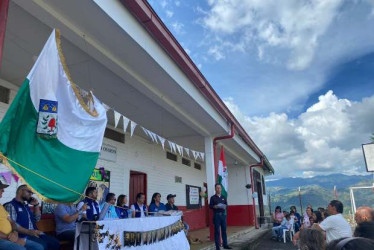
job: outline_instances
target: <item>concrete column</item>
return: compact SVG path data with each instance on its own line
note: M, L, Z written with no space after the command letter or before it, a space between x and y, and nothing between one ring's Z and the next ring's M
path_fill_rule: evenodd
M214 189L215 182L215 178L214 159L213 140L214 139L210 137L206 137L204 138L205 144L205 162L206 168L205 166L206 171L207 185L207 190L209 197L213 195L215 192L215 187Z

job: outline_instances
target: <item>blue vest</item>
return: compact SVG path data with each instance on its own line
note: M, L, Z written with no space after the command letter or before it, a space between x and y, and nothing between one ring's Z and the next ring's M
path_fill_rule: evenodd
M128 218L128 208L125 204L123 207L124 208L116 207L115 209L117 214L120 219L123 219Z
M140 218L141 216L140 208L137 202L135 204L134 202L135 211L136 209L135 213L135 217L137 218ZM146 214L147 208L145 204L143 204L143 207L144 215L147 216Z
M89 221L93 221L98 220L99 216L99 206L97 202L91 199L87 198L86 198L82 201L86 203L87 203L87 208L86 212L87 220ZM93 209L94 207L97 213L98 214L94 214L94 210Z
M28 205L20 202L18 201L14 198L13 200L5 204L5 205L9 204L13 205L14 208L17 214L17 218L16 223L24 228L29 229L29 219L31 219L34 228L35 230L39 229L37 228L34 214L32 213ZM20 233L18 237L23 238L27 237L28 236Z

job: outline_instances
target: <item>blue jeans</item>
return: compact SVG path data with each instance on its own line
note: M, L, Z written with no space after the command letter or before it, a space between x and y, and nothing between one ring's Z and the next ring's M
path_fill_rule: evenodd
M272 230L272 236L274 237L281 238L283 235L283 229L287 229L287 227L283 225L281 225L279 226L273 227Z
M0 239L0 249L3 250L26 250L26 248L25 247L20 245L7 240Z
M44 250L44 249L43 245L40 244L34 241L32 241L28 239L26 239L25 249L26 248L28 250Z
M44 234L43 234L39 236L39 238L33 236L29 236L27 237L27 241L32 241L42 245L45 250L54 250L59 249L60 245L59 241L55 238L51 236ZM27 249L27 246L26 247Z
M220 249L220 228L224 247L228 246L227 239L227 235L226 230L227 226L226 219L226 215L223 213L215 213L213 217L214 228L214 232L215 242L216 249Z

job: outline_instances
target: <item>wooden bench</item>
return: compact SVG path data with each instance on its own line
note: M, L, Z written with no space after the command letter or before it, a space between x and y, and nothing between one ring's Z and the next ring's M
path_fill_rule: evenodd
M49 235L56 237L56 225L55 220L52 216L52 218L42 218L38 223L37 221L37 226L39 230ZM74 248L74 244L68 241L59 241L61 246L60 249L66 250L70 250Z

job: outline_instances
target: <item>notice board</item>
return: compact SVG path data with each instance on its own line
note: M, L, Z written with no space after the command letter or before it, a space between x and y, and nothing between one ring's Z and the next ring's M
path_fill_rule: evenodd
M186 205L187 209L197 209L201 207L201 199L200 197L201 187L189 185L186 185Z

